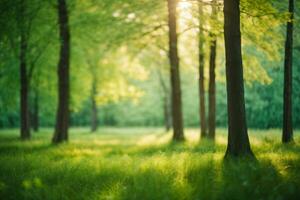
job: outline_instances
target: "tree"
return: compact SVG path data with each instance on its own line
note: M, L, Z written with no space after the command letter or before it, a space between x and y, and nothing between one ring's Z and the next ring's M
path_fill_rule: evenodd
M211 30L210 35L211 40L210 43L210 51L209 72L209 105L208 126L208 138L214 140L215 138L216 114L216 79L215 71L216 65L216 57L217 49L216 51L217 41L217 37L215 33L213 31L215 30ZM216 0L212 0L212 20L216 20L217 17ZM213 26L210 28L213 29Z
M171 107L170 104L170 89L168 85L167 84L164 79L161 71L159 70L161 69L156 69L159 81L160 86L163 94L162 95L163 105L164 123L166 131L167 132L171 129L172 123ZM160 65L159 67L161 67Z
M46 50L46 44L50 43L50 38L45 35L52 31L50 25L53 23L45 23L45 17L50 18L47 10L47 6L42 6L41 2L36 0L29 1L25 0L20 0L12 2L3 0L1 3L1 7L5 7L5 11L1 12L2 21L0 22L3 29L1 43L10 47L6 53L9 57L4 62L0 63L8 68L14 68L15 61L18 61L19 77L19 81L20 117L20 138L24 140L30 139L31 111L30 94L34 92L32 89L32 81L34 72L37 68L35 64ZM12 77L7 77L15 80L15 72Z
M228 125L229 132L228 135L228 144L226 152L226 156L238 156L253 155L250 146L247 130L246 116L244 94L243 69L242 59L241 44L240 19L240 6L239 8L240 0L224 0L224 28L226 63L226 72L227 94Z
M181 89L180 82L179 61L177 43L177 23L176 14L177 0L168 0L168 15L169 37L169 52L170 70L171 80L172 102L172 113L173 135L173 140L179 141L184 140L183 124L182 115Z
M204 51L204 47L203 49L204 43L204 39L203 20L203 7L202 2L199 2L199 37L198 35L199 43L199 114L200 118L201 134L200 138L205 138L206 136L206 120L205 101L205 95L204 76L204 56L205 58Z
M67 7L66 0L58 0L58 22L59 26L60 44L60 54L57 72L58 74L58 106L57 110L56 121L55 132L53 138L53 143L58 143L69 140L68 139L69 113L69 78L70 44L70 33L68 21L68 12Z
M30 139L29 111L28 96L29 91L27 71L27 64L26 59L27 61L28 41L28 37L27 30L28 26L26 26L25 16L26 14L26 2L25 0L21 0L20 3L20 18L21 20L19 25L20 37L20 49L19 53L20 85L20 123L21 139L23 140Z
M96 103L95 97L96 95L96 91L95 84L93 84L91 98L91 105L92 103L91 108L91 132L96 132L98 128L98 109Z
M96 102L97 88L97 76L94 72L94 74L92 74L92 80L91 97L91 132L93 132L97 131L98 125L98 110Z
M282 141L283 143L287 143L293 141L293 128L292 107L292 72L293 58L292 60L293 54L293 31L294 9L294 0L289 0L289 11L291 15L290 19L287 23L286 36L285 49L284 70L284 95L283 99L284 103L283 108L283 124Z

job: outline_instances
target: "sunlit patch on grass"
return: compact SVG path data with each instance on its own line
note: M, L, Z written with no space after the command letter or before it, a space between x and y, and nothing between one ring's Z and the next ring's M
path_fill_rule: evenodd
M27 179L23 180L21 186L22 184L22 186L25 190L29 190L35 188L42 188L43 186L43 184L40 178L34 177L36 178L31 179Z
M0 191L1 191L5 189L6 185L4 182L0 181Z
M122 141L117 139L103 140L98 139L94 139L89 142L93 145L100 145L98 146L105 145L117 145L122 143ZM72 141L72 143L77 144L85 144L86 141L78 140L74 140L76 141Z
M227 144L227 137L223 135L219 136L216 136L216 143L222 145L220 144L225 145Z
M193 130L187 132L186 130L185 134L185 138L187 142L192 143L198 142L200 137L200 133L199 130L195 129L191 129Z
M66 149L66 151L65 149L63 153L65 157L66 156L72 156L76 157L91 156L98 156L100 155L99 152L95 151L96 150L86 149Z

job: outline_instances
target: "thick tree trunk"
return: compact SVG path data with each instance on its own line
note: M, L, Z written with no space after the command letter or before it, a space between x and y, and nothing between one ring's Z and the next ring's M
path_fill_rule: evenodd
M226 156L238 156L253 155L250 146L247 130L246 116L244 94L243 67L242 61L241 46L240 19L240 15L239 0L224 0L224 31L225 41L226 63L226 70L227 92L228 116L228 127L229 131L228 136L228 144L226 154Z
M27 54L27 38L25 32L25 26L24 28L22 23L21 25L21 29L20 54L19 56L20 66L20 115L21 119L20 120L21 125L20 129L21 139L24 140L30 139L30 132L29 115L30 117L28 99L29 87L27 73L26 52ZM25 2L21 0L21 8L20 13L23 18L24 18L25 8Z
M98 127L98 111L96 101L96 84L94 79L91 93L91 132L96 132Z
M33 110L31 120L31 125L34 131L37 132L38 132L39 128L39 95L37 89L34 94L33 105Z
M211 41L210 48L210 53L209 80L209 117L208 115L209 123L208 138L214 140L215 138L215 131L216 111L216 88L215 77L216 57L216 49L217 41L215 36L213 34L213 40Z
M291 14L291 19L287 24L286 36L285 49L284 71L284 93L283 120L283 126L282 141L283 143L287 143L293 141L293 130L292 109L292 78L293 46L293 31L294 9L294 0L289 0L289 11Z
M207 136L206 129L206 120L205 101L205 95L204 76L204 47L203 49L204 44L204 40L203 21L203 11L202 4L203 3L199 2L199 106L200 126L201 130L200 133L201 135L200 136L201 138L205 138Z
M172 114L173 136L173 140L179 141L184 139L183 125L182 114L181 89L180 81L179 62L177 43L177 27L176 14L177 0L168 0L168 15L169 37L169 51L170 69L171 81L172 103Z
M53 143L58 143L69 140L68 139L69 113L69 71L70 49L70 34L68 22L68 14L66 0L58 0L58 19L60 38L60 56L58 66L58 87L59 93L57 113L56 119L56 123L55 132L53 138Z

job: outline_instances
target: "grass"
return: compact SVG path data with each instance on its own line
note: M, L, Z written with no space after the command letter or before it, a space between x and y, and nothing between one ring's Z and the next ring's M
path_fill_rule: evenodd
M228 199L232 200L249 199L300 199L300 138L296 132L295 144L283 146L280 142L280 130L258 131L250 131L250 138L253 150L257 158L258 162L243 160L236 160L224 162L223 158L226 147L226 131L221 129L217 131L216 144L206 141L198 142L198 130L190 129L186 131L187 141L183 144L170 143L171 133L165 133L160 129L149 129L132 128L128 129L102 128L96 133L92 134L86 129L71 129L69 142L58 146L50 144L52 132L46 129L34 134L32 141L19 142L17 130L0 130L0 199L79 199L119 199L142 200L151 199L155 200L166 199Z

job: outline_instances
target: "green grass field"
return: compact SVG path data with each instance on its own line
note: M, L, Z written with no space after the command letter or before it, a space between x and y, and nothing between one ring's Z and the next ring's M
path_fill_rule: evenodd
M238 199L266 199L275 200L300 198L300 138L296 132L295 144L285 145L280 144L280 130L258 131L250 131L251 144L258 161L240 160L224 161L223 158L226 147L226 130L218 129L217 134L216 144L205 141L199 142L198 130L194 129L185 130L187 141L183 144L170 143L171 133L166 133L160 129L152 129L130 128L126 129L104 128L93 134L86 129L70 129L70 142L60 145L51 145L52 130L42 130L34 135L32 141L19 142L17 130L1 130L0 135L0 199L79 199L133 199L142 200L151 199L155 200L166 199Z

